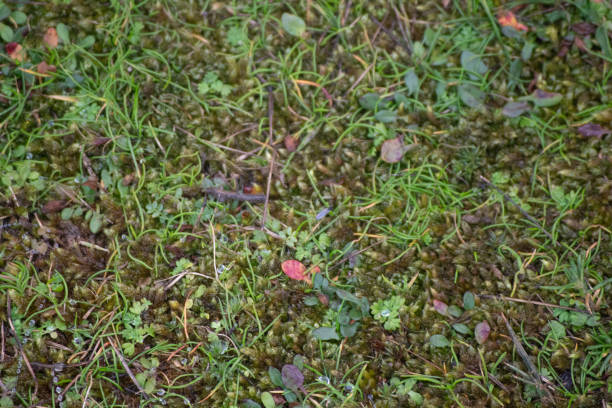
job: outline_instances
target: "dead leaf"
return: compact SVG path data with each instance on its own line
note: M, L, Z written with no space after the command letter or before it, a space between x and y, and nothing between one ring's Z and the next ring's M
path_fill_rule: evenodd
M416 144L404 145L403 140L403 136L399 136L392 139L387 140L382 144L381 151L381 159L388 163L395 163L400 161L405 153L410 150L414 149L417 145Z
M287 260L282 263L281 268L286 275L290 278L296 280L301 280L309 282L310 280L306 274L306 269L304 265L300 262L296 260Z
M42 209L42 213L47 214L56 213L62 210L66 205L66 201L62 200L51 200L44 205Z
M587 36L595 32L597 27L593 24L588 22L581 22L579 23L573 24L571 27L573 31L582 36Z
M498 17L498 21L501 26L509 26L519 31L528 31L528 27L523 24L518 22L515 15L510 11L501 11Z
M297 150L298 144L298 139L291 135L289 135L284 138L284 144L286 148L289 152L293 152Z
M21 45L15 42L10 42L5 45L5 50L8 56L14 61L18 62L22 62L26 60L27 56L26 52Z
M47 64L45 61L43 61L37 65L37 72L41 74L45 75L49 72L56 72L56 66Z
M605 135L612 133L612 130L605 128L598 124L588 123L581 126L577 129L580 134L585 137L595 137L600 138Z
M43 43L48 47L52 49L56 48L58 45L58 35L56 29L53 27L49 27L51 28L48 28L43 37Z

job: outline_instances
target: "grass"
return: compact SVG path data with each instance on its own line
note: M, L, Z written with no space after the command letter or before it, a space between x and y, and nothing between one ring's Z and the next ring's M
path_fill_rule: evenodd
M403 3L326 1L268 2L111 2L106 6L56 0L41 6L8 2L0 7L0 40L19 43L28 55L18 60L3 46L0 87L0 406L106 407L135 406L311 407L478 406L605 406L611 392L610 273L609 146L609 4L576 0L560 6L533 1L497 6L490 0ZM282 261L298 259L312 275L312 284L289 279L281 270ZM381 153L387 141L400 137L409 148L400 160L389 164ZM283 12L301 17L306 27L302 35L291 35L283 25ZM502 27L497 20L503 10L512 10L528 32ZM58 29L59 47L47 47L41 39L50 26ZM508 102L525 102L519 116L504 114ZM583 124L599 125L602 136L583 136ZM230 200L209 193L212 189L233 192ZM56 69L40 69L43 61Z

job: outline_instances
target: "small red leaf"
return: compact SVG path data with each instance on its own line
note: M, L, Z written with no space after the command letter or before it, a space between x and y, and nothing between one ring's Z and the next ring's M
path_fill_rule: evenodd
M43 43L48 47L52 49L56 48L58 45L58 35L56 29L53 27L49 27L51 28L48 28L43 37Z
M478 324L477 324L474 331L476 340L479 344L481 344L485 343L490 333L490 328L489 324L485 321L482 322Z
M281 267L284 273L290 278L296 280L302 280L307 281L308 279L305 274L306 270L305 266L300 262L296 260L287 260L282 263Z
M433 305L435 310L442 315L447 316L448 314L448 308L447 304L441 301L434 299L433 301Z
M528 31L528 27L523 24L519 23L515 15L510 11L502 11L498 16L498 21L501 26L509 26L519 31L523 30L524 31Z

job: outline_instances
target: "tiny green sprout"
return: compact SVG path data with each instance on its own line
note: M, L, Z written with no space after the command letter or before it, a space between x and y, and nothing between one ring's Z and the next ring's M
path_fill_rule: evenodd
M405 299L400 296L392 296L391 298L384 300L377 301L372 305L371 312L375 319L384 324L384 329L392 331L398 329L401 323L399 313L405 302Z

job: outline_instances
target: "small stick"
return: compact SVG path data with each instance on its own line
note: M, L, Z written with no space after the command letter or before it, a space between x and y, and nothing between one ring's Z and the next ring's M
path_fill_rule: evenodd
M269 200L270 192L273 170L275 163L275 152L276 151L272 150L272 156L271 160L269 164L269 168L267 180L266 190L263 213L261 221L261 228L265 227L266 221L268 216L269 208Z
M219 189L211 188L205 190L205 194L206 193L221 201L229 200L233 200L249 202L256 203L266 202L266 195L260 194L246 194L238 192L228 191L223 190Z
M126 372L141 394L142 393L148 400L149 396L148 395L138 382L130 368L127 362L120 351L116 347L113 341L109 339L109 344L119 359Z
M546 391L551 400L554 400L549 390L543 385L541 377L532 361L530 359L509 322L503 312L500 315L504 321L508 331L514 344L516 350L519 355L527 367L532 377L536 382L536 388L540 390L542 389Z
M532 304L537 305L560 309L568 310L583 313L587 312L587 311L565 306L557 305L539 301L533 301L516 298L508 297L500 295L479 294L478 296L484 298L503 300L515 302L520 303Z
M498 187L491 182L486 178L480 175L480 180L482 181L490 187L494 188L497 192L501 194L505 200L513 204L520 211L522 215L530 221L548 237L553 242L553 246L558 244L552 235L534 218L530 215L517 203L509 196L505 193Z

